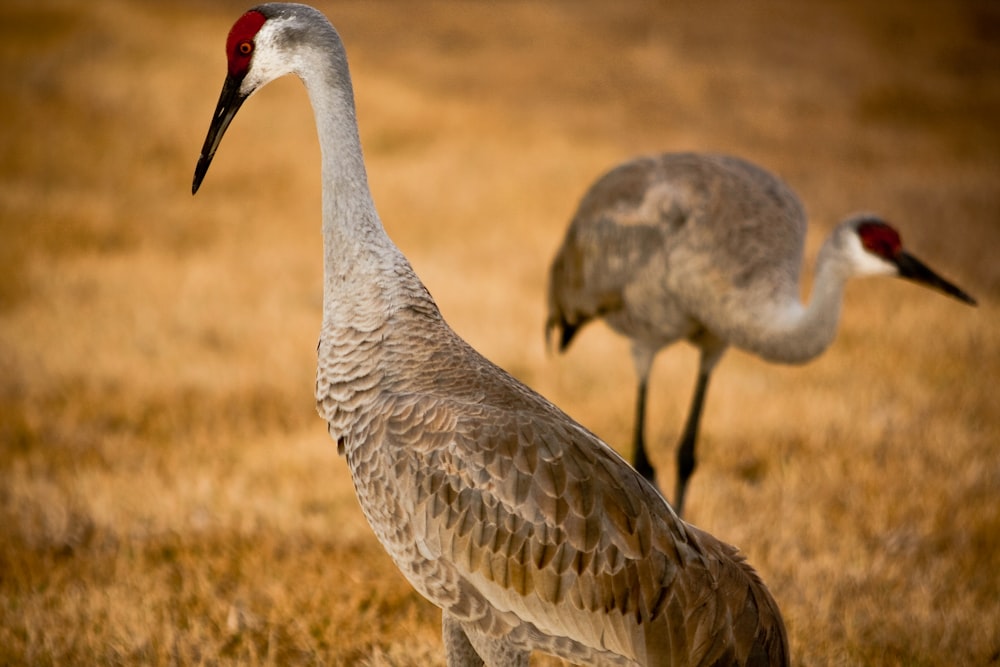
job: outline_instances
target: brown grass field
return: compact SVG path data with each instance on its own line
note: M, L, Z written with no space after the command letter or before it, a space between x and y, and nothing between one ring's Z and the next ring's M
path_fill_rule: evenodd
M795 665L1000 665L1000 5L993 1L637 1L386 2L322 2L350 54L370 181L384 222L461 336L617 447L629 447L634 383L626 342L601 324L585 330L566 356L547 355L542 338L546 269L577 201L592 180L620 160L642 153L687 149L736 152L781 173L800 194L812 215L807 271L825 232L847 213L873 209L897 224L912 251L980 299L976 309L897 280L868 279L849 286L839 337L825 355L805 367L780 367L732 350L716 374L704 421L701 464L689 495L689 520L745 550L784 610ZM224 38L245 2L7 0L0 21L0 446L0 665L139 664L443 665L438 611L411 590L379 547L357 507L347 472L313 407L314 352L320 317L319 154L307 95L294 78L272 85L243 107L197 197L189 195L193 169L224 76ZM660 357L652 382L650 437L666 476L694 380L694 349L680 345Z

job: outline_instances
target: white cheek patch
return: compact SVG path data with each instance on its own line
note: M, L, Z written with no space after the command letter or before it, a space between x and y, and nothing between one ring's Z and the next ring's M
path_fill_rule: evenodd
M247 97L266 84L280 77L293 72L296 59L286 50L279 48L276 36L282 29L287 20L279 19L270 19L258 32L254 40L255 49L246 75L241 85L240 92Z
M892 263L864 248L860 239L855 233L848 237L848 256L857 275L898 275L898 268Z

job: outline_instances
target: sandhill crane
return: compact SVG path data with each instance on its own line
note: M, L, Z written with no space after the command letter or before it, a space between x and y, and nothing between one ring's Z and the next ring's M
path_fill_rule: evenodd
M583 197L550 268L546 338L558 331L558 349L565 350L579 329L592 319L603 318L613 330L629 338L638 384L633 437L633 463L642 475L659 486L646 452L644 433L648 381L654 357L663 347L684 339L700 350L696 386L678 448L675 511L682 514L688 481L695 467L695 445L710 375L728 346L733 345L773 362L801 364L821 354L835 338L845 281L856 275L894 275L932 287L974 306L976 301L903 250L899 234L884 221L868 213L847 218L835 228L820 250L809 305L800 303L799 284L807 219L797 196L776 176L754 164L732 156L692 153L674 153L639 158L623 163L596 180Z
M384 230L371 198L356 124L353 92L345 52L338 34L321 13L304 5L264 4L237 19L226 41L228 72L195 172L193 191L197 192L227 127L245 100L262 86L287 73L302 79L315 113L322 156L324 273L322 326L318 348L316 405L350 470L359 503L376 536L410 583L443 611L443 636L449 665L526 666L533 649L591 665L787 665L787 639L778 607L762 582L736 549L681 521L660 495L608 446L543 398L479 355L447 325L429 293Z

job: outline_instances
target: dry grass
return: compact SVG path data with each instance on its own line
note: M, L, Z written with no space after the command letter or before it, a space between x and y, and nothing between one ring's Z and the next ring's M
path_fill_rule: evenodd
M690 519L747 551L783 606L796 665L983 665L1000 663L1000 317L1000 127L1000 12L993 2L791 2L611 3L575 2L325 3L350 52L369 171L381 215L457 330L485 354L539 389L612 443L628 443L633 387L625 342L599 326L585 333L566 358L547 358L541 339L545 271L577 199L597 174L631 154L682 148L721 150L748 156L782 173L803 196L814 219L809 252L839 216L874 208L899 224L913 249L980 299L977 311L899 282L870 280L850 288L840 337L827 354L805 368L774 367L734 351L718 371L705 420L702 463L690 494ZM0 280L0 664L442 664L437 612L414 594L381 551L356 507L349 479L310 404L319 316L318 151L305 92L291 79L268 88L240 113L197 199L188 195L192 170L223 75L222 41L243 3L10 1L0 27ZM662 356L654 380L652 434L666 470L693 382L694 354L681 347Z

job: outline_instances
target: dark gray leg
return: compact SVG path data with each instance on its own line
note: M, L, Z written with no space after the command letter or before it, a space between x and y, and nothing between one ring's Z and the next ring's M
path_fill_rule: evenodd
M634 342L631 349L633 362L638 382L633 438L633 450L632 461L633 467L659 491L660 489L656 479L656 472L648 458L644 436L648 381L656 351L642 346Z
M644 436L645 408L647 397L647 389L648 383L647 378L641 378L638 385L638 390L634 425L633 444L633 465L640 474L656 486L655 471L650 462L647 455Z
M682 515L687 484L696 466L696 460L695 451L704 401L711 373L699 371L693 398L684 429L680 441L677 456L677 482L674 508L678 515Z
M472 627L463 627L459 621L450 616L447 612L443 612L442 619L443 635L446 653L446 665L450 667L529 667L530 651L518 647L505 636L490 636Z
M473 647L460 624L445 612L442 616L442 631L447 667L483 667L485 663Z
M689 480L696 466L696 445L705 398L712 371L727 347L719 341L706 336L701 342L701 350L697 380L690 408L679 444L677 456L677 482L674 508L678 515L682 516L686 491Z

